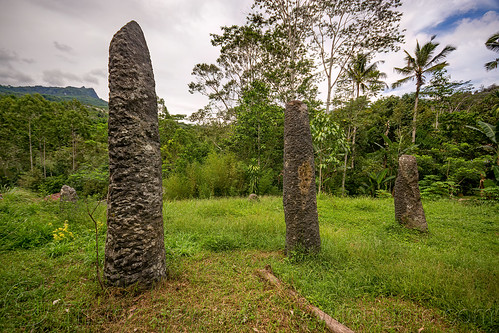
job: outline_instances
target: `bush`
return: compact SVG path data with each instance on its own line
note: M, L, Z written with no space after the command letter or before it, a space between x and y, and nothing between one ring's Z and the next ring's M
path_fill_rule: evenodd
M31 171L26 172L22 174L21 175L18 181L19 186L20 186L27 189L35 191L38 191L40 183L41 185L43 178L43 176L42 171L36 168Z
M439 176L433 175L426 175L424 179L419 182L421 197L425 199L438 199L444 197L450 197L457 194L459 187L455 182L451 181L441 181Z
M92 196L93 195L102 198L106 197L108 188L108 171L107 166L104 166L100 169L82 168L77 172L73 174L68 177L68 182L70 186L74 187L77 191L80 197Z
M189 184L190 182L188 177L184 175L173 174L163 181L163 195L164 199L177 200L191 198L195 195L194 190Z
M184 173L176 173L171 175L163 181L165 199L173 200L191 198L205 198L229 196L234 196L244 194L245 188L244 168L241 162L237 161L233 154L224 154L210 153L202 165L196 162L187 165Z
M482 191L484 197L490 200L492 200L499 201L499 186L488 186L490 187L485 187Z
M58 175L60 176L56 176L48 177L41 182L38 188L39 191L45 195L52 194L60 192L61 189L63 185L67 183L67 178L63 175Z

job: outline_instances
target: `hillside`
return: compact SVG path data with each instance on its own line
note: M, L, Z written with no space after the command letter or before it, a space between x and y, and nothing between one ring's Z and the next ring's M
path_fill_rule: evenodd
M39 94L48 100L54 101L69 100L75 99L78 100L84 104L98 107L107 108L109 104L98 96L93 88L89 88L83 87L79 88L75 87L55 87L33 86L25 86L17 87L0 85L0 95L13 95L20 96L28 94Z

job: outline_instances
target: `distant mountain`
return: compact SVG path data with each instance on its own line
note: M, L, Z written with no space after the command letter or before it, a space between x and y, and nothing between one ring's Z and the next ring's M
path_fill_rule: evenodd
M33 86L25 86L17 87L0 85L0 95L11 95L20 96L28 94L39 94L48 100L55 101L65 101L74 99L78 100L84 104L98 107L107 108L108 104L105 100L100 99L93 88L87 88L83 87L79 88L75 87L55 87Z

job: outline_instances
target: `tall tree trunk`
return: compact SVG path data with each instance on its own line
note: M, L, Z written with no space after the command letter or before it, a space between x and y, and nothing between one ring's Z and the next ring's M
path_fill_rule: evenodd
M348 156L348 152L345 152L344 165L342 179L342 183L341 192L342 196L345 196L345 188L346 174L347 166Z
M73 126L72 127L72 164L72 171L74 172L76 169L76 134L75 134Z
M348 158L348 151L346 151L345 154L343 169L342 182L342 188L341 186L342 191L341 192L343 197L345 194L345 190L346 174ZM351 125L349 125L347 133L347 143L350 138L351 134Z
M46 140L44 136L43 145L43 166L44 178L47 178L46 171Z
M415 100L415 104L413 113L412 130L412 141L413 145L415 143L416 131L417 124L418 106L418 100L420 88L420 86L421 85L417 84L416 89Z
M435 107L432 107L435 112L435 129L438 130L439 124L439 110L434 108Z
M31 119L29 119L28 122L28 128L29 144L30 162L30 169L32 172L34 167L33 164L33 159L32 142L31 124Z
M331 97L332 94L331 79L329 75L327 78L328 89L327 91L326 108L326 113L328 114L330 113Z
M353 127L352 142L352 146L351 163L351 167L353 170L354 166L355 150L356 137L357 127L355 126Z

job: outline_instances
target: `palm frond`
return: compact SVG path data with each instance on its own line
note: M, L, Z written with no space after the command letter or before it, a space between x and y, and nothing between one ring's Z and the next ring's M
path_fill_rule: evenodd
M408 75L412 73L413 73L413 69L408 67L405 67L401 68L395 67L394 70L396 73L404 75Z
M425 44L424 44L419 53L416 54L417 63L419 67L424 68L429 62L428 60L432 55L434 51L439 45L439 43L435 43L429 42Z
M401 79L397 81L392 84L392 89L399 87L403 84L409 81L414 79L414 75L412 75Z
M499 32L498 32L489 37L489 38L485 43L487 49L497 52L499 52Z
M416 61L414 57L412 57L412 56L408 51L404 50L405 55L406 54L405 58L404 58L407 64L406 67L412 67L412 68L416 67Z
M498 66L499 58L496 59L496 60L489 62L484 65L485 69L488 71L498 68Z
M439 63L430 67L425 69L424 72L425 73L433 73L446 67L449 65L446 61Z
M434 63L439 61L444 58L451 52L457 49L455 47L451 45L446 45L443 50L435 56L425 65L430 66Z

